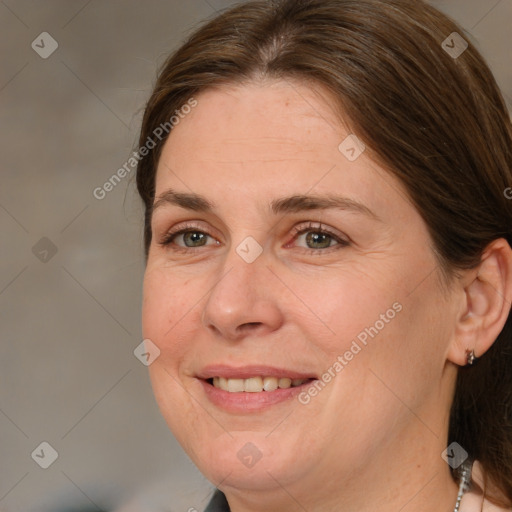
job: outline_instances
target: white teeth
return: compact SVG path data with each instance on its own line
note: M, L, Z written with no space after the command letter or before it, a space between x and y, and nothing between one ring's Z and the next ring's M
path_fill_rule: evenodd
M287 388L291 387L292 380L288 378L280 378L279 381L279 387L282 388Z
M279 388L284 389L301 385L309 379L300 379L280 378L268 376L263 378L259 376L255 376L247 379L227 379L223 377L213 377L213 386L228 392L260 392L265 391L269 392L274 391Z
M263 389L263 381L261 377L252 377L254 378L245 379L244 382L244 391L249 392L261 392Z
M244 379L227 379L227 391L232 392L237 392L244 391Z
M266 391L273 391L277 389L278 387L278 379L275 377L265 377L263 380L263 389Z

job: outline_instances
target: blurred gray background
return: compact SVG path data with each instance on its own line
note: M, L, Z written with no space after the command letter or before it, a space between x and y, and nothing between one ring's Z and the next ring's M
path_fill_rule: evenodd
M172 437L153 398L146 367L133 355L141 341L141 288L144 267L142 245L142 209L135 191L134 170L100 200L92 194L126 162L136 143L143 107L154 82L156 68L197 24L235 2L226 0L0 0L0 139L1 143L0 228L0 492L0 512L90 512L95 511L138 512L178 512L205 508L213 487L198 472ZM512 0L448 0L431 2L461 23L488 61L511 107L512 103Z

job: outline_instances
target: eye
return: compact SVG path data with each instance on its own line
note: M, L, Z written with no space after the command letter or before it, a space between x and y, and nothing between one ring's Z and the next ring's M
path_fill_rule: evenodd
M304 241L307 249L311 249L313 251L329 249L337 246L344 247L349 246L349 241L343 238L339 235L324 227L320 224L309 223L306 225L299 225L293 229L294 236L293 241L295 242L299 240Z
M285 246L289 247L298 241L306 244L305 246L301 244L304 249L310 249L313 253L326 252L326 249L338 249L350 245L349 240L317 223L308 222L310 223L300 225L293 228L293 240ZM210 245L218 245L221 243L196 225L182 225L166 233L158 243L164 247L170 247L173 251L182 252L189 252Z
M186 252L190 250L208 245L212 245L212 243L208 244L208 239L212 237L204 231L193 225L187 225L187 226L173 230L165 234L158 244L165 247L172 246L173 250ZM220 243L216 240L214 240L214 244L218 245Z
M210 236L203 232L197 231L183 231L177 233L173 235L172 240L176 239L176 237L181 236L184 243L184 246L189 247L197 247L201 246L206 245L207 237Z

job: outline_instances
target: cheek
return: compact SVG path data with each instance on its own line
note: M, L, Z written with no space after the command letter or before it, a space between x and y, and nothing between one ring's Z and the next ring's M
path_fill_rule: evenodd
M404 263L393 270L388 267L379 271L374 267L372 273L361 270L340 272L336 278L331 275L320 280L305 279L296 281L294 290L311 308L306 321L304 316L300 320L299 311L305 312L304 304L290 303L288 311L295 321L301 323L309 339L323 356L321 360L327 372L341 354L355 383L367 378L370 369L395 388L407 390L407 385L420 381L430 383L441 370L444 364L443 355L449 340L449 309L442 297L434 274L411 293L411 285L418 274L417 269Z
M193 287L193 280L187 279L179 281L173 277L173 272L168 269L155 270L147 269L144 278L142 314L142 324L143 336L152 340L161 349L161 355L164 359L169 355L175 354L182 344L176 342L176 336L182 332L198 314L198 309L194 306L201 297L200 292Z
M287 301L287 312L294 318L293 322L299 323L309 334L309 339L316 344L332 358L349 349L352 341L358 339L363 344L377 333L384 332L400 313L403 307L401 303L401 294L395 285L391 285L393 273L389 272L378 273L375 268L372 273L352 269L348 270L340 269L339 271L326 273L319 278L304 276L294 282L295 297Z
M143 288L142 323L143 337L148 338L156 344L160 350L160 355L148 368L154 394L161 411L171 430L181 437L183 423L183 418L192 419L196 417L196 413L191 405L189 395L185 391L181 382L180 367L190 348L190 340L193 334L186 334L194 326L198 325L198 307L194 308L198 301L196 297L196 291L185 285L189 279L177 282L173 272L169 269L152 269L148 267L145 274ZM186 438L179 441L185 443Z
M389 403L389 407L401 409L401 403L413 410L419 410L437 393L445 364L446 349L450 341L450 308L443 299L434 281L423 283L420 289L409 295L405 294L400 299L401 310L373 337L369 337L367 344L361 353L362 372L368 370L367 384L372 394Z

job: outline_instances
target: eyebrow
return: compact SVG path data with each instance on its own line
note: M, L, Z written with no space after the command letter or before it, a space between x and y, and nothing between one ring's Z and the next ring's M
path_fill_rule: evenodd
M367 216L375 220L381 220L375 213L362 203L350 198L330 194L328 195L294 195L273 200L270 204L270 211L275 215L287 213L296 213L311 210L340 209L351 211ZM151 207L151 215L158 209L166 205L174 205L184 209L207 213L211 213L216 208L215 204L199 194L178 192L168 189L160 195Z

